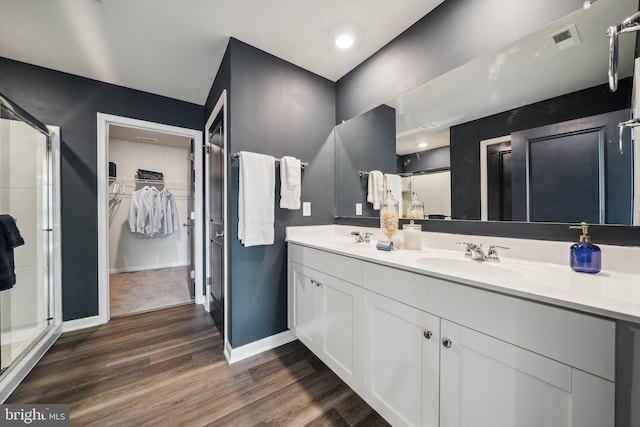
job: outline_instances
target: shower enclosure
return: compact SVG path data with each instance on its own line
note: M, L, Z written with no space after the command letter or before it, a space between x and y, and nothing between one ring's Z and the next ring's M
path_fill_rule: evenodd
M47 127L7 98L0 94L0 216L0 245L4 245L0 253L3 278L0 294L0 404L8 396L60 334L61 326L60 299L60 272L59 181L59 140L57 128ZM9 233L6 223L14 223L24 243L13 249L13 263L9 263L12 251L8 249ZM6 278L7 266L16 279L12 288Z

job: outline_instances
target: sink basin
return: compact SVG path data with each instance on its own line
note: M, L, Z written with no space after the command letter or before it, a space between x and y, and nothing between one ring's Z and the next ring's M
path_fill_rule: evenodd
M547 276L552 273L539 266L521 262L505 261L496 262L494 261L478 261L466 258L461 254L431 254L416 259L416 262L422 266L443 272L454 272L460 274L468 274L472 276L489 275L493 278L513 278L536 277L543 275Z

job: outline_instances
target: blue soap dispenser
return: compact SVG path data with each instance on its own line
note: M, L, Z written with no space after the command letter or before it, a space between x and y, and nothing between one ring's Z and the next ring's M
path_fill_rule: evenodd
M582 229L582 233L580 237L580 242L572 245L570 249L570 264L572 269L578 272L591 273L598 273L601 268L601 251L599 247L591 242L591 238L588 234L589 225L585 222L581 222L581 226L569 226L573 229Z

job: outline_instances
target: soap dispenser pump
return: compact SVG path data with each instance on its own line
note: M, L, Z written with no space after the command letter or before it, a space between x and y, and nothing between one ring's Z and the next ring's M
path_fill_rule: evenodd
M591 237L588 233L589 225L585 222L581 222L581 226L571 226L568 228L577 229L582 229L582 232L579 243L572 244L570 251L570 264L572 269L578 272L591 273L598 273L601 268L601 251L599 247L591 242Z

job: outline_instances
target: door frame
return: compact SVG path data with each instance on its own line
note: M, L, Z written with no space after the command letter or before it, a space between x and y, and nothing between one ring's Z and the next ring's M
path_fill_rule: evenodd
M223 140L224 161L223 162L223 175L224 179L223 190L223 198L224 202L223 213L224 225L223 229L224 235L223 255L224 281L224 305L223 309L224 341L224 353L229 361L231 347L229 339L228 323L228 317L229 311L228 306L229 294L228 290L229 276L228 260L230 255L228 253L229 249L228 239L229 235L228 212L228 138L227 90L224 89L207 120L203 131L204 141L203 149L209 145L209 137L208 132L214 123L217 116L222 112ZM208 174L210 169L209 156L202 156L200 152L196 157L206 157L204 181L208 184L206 184L204 195L204 200L206 212L205 217L210 218L209 202L210 198L208 188L209 183ZM204 232L204 245L199 245L206 247L204 256L205 262L206 274L205 281L209 278L209 273L211 268L210 261L209 247L210 237L210 228L207 223ZM205 290L205 305L207 310L209 310L210 287L207 283Z
M511 141L511 134L499 137L493 138L480 141L480 179L481 201L481 221L488 221L488 179L487 172L488 174L487 155L487 147L491 145L503 143Z
M108 172L109 144L108 125L115 125L172 134L193 139L196 148L202 146L202 131L102 113L97 112L97 161L96 165L97 183L98 227L98 324L103 324L108 322L110 318L109 301L109 266L108 259L109 255ZM201 236L203 231L202 212L202 197L197 197L203 194L202 182L203 170L202 159L195 155L195 193L194 208L195 216L194 229L194 236ZM203 252L201 244L197 244L196 239L195 252L195 277L196 289L202 289L203 277ZM196 292L196 304L204 304L204 296Z

